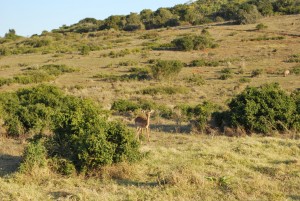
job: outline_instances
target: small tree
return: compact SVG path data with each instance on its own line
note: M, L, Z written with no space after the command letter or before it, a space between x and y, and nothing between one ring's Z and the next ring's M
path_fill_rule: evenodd
M243 4L238 13L237 20L238 23L241 24L252 24L257 22L257 20L261 18L261 14L260 13L255 5L247 4Z

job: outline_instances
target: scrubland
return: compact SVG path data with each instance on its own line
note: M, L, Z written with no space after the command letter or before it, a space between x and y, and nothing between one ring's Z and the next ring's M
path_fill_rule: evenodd
M193 105L209 101L225 109L229 100L249 86L259 86L266 83L277 82L288 94L300 87L299 71L300 47L300 15L295 15L266 17L259 21L268 27L258 31L257 24L235 25L226 22L197 26L187 26L128 32L109 30L83 34L70 33L65 34L49 33L41 36L50 41L50 46L32 49L26 54L11 54L0 57L0 92L10 92L44 83L59 87L67 94L82 98L89 98L100 104L105 109L109 111L115 100L122 99L134 101L148 101L173 109L176 105L187 104ZM28 174L19 173L18 169L24 148L28 142L21 138L13 139L5 137L5 130L1 127L0 146L0 200L300 200L300 150L299 133L290 131L284 134L275 131L266 137L255 133L241 137L228 137L221 131L198 133L193 131L187 121L178 126L173 118L165 119L157 112L151 119L151 134L149 143L143 138L140 149L144 156L141 161L133 163L124 162L105 166L86 175L80 174L65 176L55 173L47 167L34 169ZM219 47L200 50L182 51L158 50L153 47L170 42L177 37L192 34L200 34L203 29L207 30ZM158 80L150 78L139 80L136 68L150 72L151 61L156 59L169 60L179 60L186 65L175 78ZM121 120L133 130L135 112L123 115L110 111L112 119ZM50 65L67 66L68 70L64 68L45 71L42 66ZM78 50L85 43L95 48L87 52ZM190 66L192 60L203 60L205 64L200 66ZM12 50L16 47L16 43L11 42L1 45ZM224 79L219 79L226 68L230 75ZM174 89L173 93L164 92L163 87L170 87ZM150 87L158 92L144 93L143 92ZM283 72L288 69L292 72L285 78Z

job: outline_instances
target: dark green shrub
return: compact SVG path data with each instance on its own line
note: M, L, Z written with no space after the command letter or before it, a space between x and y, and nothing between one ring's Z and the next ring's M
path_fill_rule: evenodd
M188 51L193 50L194 48L194 44L193 37L189 36L185 36L187 37L178 38L172 41L172 45L173 43L174 45L175 46L177 50Z
M296 91L295 89L291 95L292 99L295 101L296 107L296 112L294 116L293 129L298 130L296 131L300 131L300 89L296 89Z
M251 72L251 77L257 77L261 75L262 75L263 71L263 69L256 69Z
M240 94L235 97L231 101L228 105L230 109L230 124L235 127L240 126L251 132L268 133L273 130L277 130L282 131L286 129L290 129L292 127L294 119L294 115L296 114L296 106L295 102L286 92L279 88L279 84L276 83L272 84L267 84L260 87L248 87Z
M67 161L61 163L62 172L66 174L72 170L69 160L75 166L78 171L83 171L97 168L103 165L119 162L125 160L132 161L139 155L137 142L135 142L134 134L123 125L119 125L119 123L108 123L107 118L107 114L91 101L65 95L57 87L41 85L33 88L19 90L15 93L0 94L0 112L7 128L15 132L10 134L18 135L32 131L32 133L43 133L44 128L54 134L46 138L46 149L48 153L48 157L54 157ZM34 148L29 147L30 151Z
M42 85L36 88L28 89L21 89L14 93L2 93L0 96L0 105L1 105L4 123L7 128L8 136L18 137L24 134L28 135L31 133L38 133L44 130L48 130L52 128L53 124L53 120L55 112L55 108L59 107L63 104L61 101L62 93L56 88L48 86Z
M20 171L24 173L29 173L35 168L45 167L47 165L47 161L46 157L47 155L47 151L42 140L37 140L29 143L25 149L23 154L23 158L20 167Z
M296 62L294 63L299 63L300 61L300 54L292 54L294 55L290 55L288 59L287 58L286 62L291 63Z
M183 66L183 64L181 61L175 60L157 60L155 64L151 68L152 74L155 79L161 79L166 78L168 79L173 78L177 75L178 75L181 70Z
M256 27L257 30L262 30L267 28L269 27L263 24L264 23L259 23Z
M80 99L72 97L68 97L64 102L64 107L60 113L56 120L58 122L54 130L54 135L51 141L52 146L50 146L50 150L52 150L52 156L54 156L67 159L73 162L77 170L81 171L85 171L105 165L123 161L125 160L130 161L134 160L138 154L138 145L135 139L133 132L129 130L119 123L108 123L105 116L101 116L101 111L90 101Z
M186 93L187 91L187 89L186 88L178 87L148 87L150 88L146 88L142 90L141 89L141 93L145 95L147 94L150 95L165 94L170 95L178 93Z
M189 111L194 118L196 122L196 124L193 124L195 125L197 130L203 133L204 130L207 124L211 117L213 111L215 111L215 107L212 103L208 102L204 102L204 103L196 105L192 110L188 111L189 114Z
M112 159L114 163L116 163L126 161L131 161L129 162L135 161L141 157L139 150L138 152L139 147L139 143L135 140L135 136L133 132L126 127L125 125L118 122L109 122L106 128L107 141L112 144L114 148L113 157Z
M205 128L208 124L211 118L212 113L217 109L215 105L209 102L206 101L201 104L199 104L195 106L184 105L176 106L177 108L181 110L182 118L190 121L193 127L198 131L202 133L203 133Z
M122 99L121 99L114 101L111 107L111 110L117 111L121 113L127 112L130 111L134 111L138 109L140 107L137 104L131 101Z
M183 51L198 50L202 50L206 48L214 48L218 46L213 42L213 40L208 33L206 33L204 34L193 36L187 36L175 39L171 42L177 50Z
M51 169L60 174L68 176L73 175L76 173L76 169L72 161L62 158L53 157L49 162L49 164L51 167Z
M34 48L38 48L46 46L49 46L51 42L49 39L42 39L36 38L33 38L26 40L22 42L23 44Z
M192 67L197 67L206 66L210 66L215 67L219 65L221 63L218 61L212 61L200 59L196 59L198 60L193 60L190 65Z
M244 5L243 3L238 13L237 18L237 22L240 24L252 24L257 22L257 20L261 18L261 15L256 6L254 5L249 4L245 3Z
M0 56L8 56L12 54L9 48L5 47L1 47L0 50Z
M38 69L41 70L45 71L50 75L58 76L65 73L71 73L76 71L78 70L72 67L69 67L64 64L58 65L60 64L46 64L48 65L44 65Z
M83 55L89 55L89 54L91 50L89 46L85 45L81 47L80 50L80 54Z
M205 82L204 78L200 75L193 74L192 76L185 78L185 81L188 83L195 85L200 86L205 84Z
M300 75L300 65L296 65L298 66L294 66L291 71L292 73L296 75ZM1 83L1 80L0 82ZM1 87L1 84L0 85Z
M251 81L251 79L249 78L240 78L239 81L241 83L250 83Z
M193 60L190 65L190 66L194 67L198 67L205 66L206 65L206 61L202 59L196 59L198 60Z
M228 68L225 68L220 71L221 75L220 75L219 79L224 80L228 80L226 79L232 78L232 73L233 73L232 69Z

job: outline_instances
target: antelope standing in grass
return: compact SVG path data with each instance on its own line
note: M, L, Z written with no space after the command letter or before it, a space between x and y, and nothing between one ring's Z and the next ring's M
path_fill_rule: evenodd
M284 77L285 77L290 74L290 71L289 70L285 70L284 73Z
M137 128L137 137L139 141L139 136L140 132L142 135L142 129L146 129L147 136L148 138L148 142L150 142L149 136L150 132L150 127L149 129L150 121L150 117L151 113L155 112L152 110L146 113L146 117L139 116L135 118L135 125Z

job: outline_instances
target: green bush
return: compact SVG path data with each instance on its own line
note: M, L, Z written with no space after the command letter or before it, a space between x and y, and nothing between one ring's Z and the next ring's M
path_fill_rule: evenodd
M220 75L219 79L224 80L228 80L226 79L232 78L233 71L231 71L233 70L229 68L225 68L220 71L221 75Z
M295 62L296 63L300 63L300 54L292 54L294 55L290 55L288 59L287 58L286 62L291 63Z
M262 17L260 13L255 5L250 5L252 4L244 3L246 4L242 4L242 5L238 12L237 18L237 22L240 24L252 24L258 22L256 21Z
M133 131L129 130L119 123L108 123L105 116L101 116L101 111L90 101L80 99L72 97L68 97L64 102L64 108L56 118L57 123L55 128L53 137L51 140L50 150L52 150L52 156L68 159L73 162L77 170L83 172L106 165L123 161L133 161L139 155L138 146L134 136Z
M266 134L274 130L284 131L286 129L292 129L294 122L294 116L297 114L295 101L283 90L278 87L280 86L276 83L271 84L267 84L260 87L248 87L240 94L235 97L231 101L228 105L230 109L229 111L230 121L230 125L235 127L240 126L251 132L257 132Z
M72 161L62 158L53 157L49 162L49 164L51 167L51 169L60 174L68 176L73 175L76 173L76 169Z
M198 60L193 60L190 65L192 67L197 67L206 66L210 66L214 67L219 66L220 62L218 61L211 61L200 59L196 59Z
M194 85L200 86L205 84L205 82L204 78L200 75L193 74L192 76L188 77L187 76L184 80L188 83L190 83Z
M24 173L29 173L35 168L45 167L47 165L47 161L46 157L47 155L47 151L42 140L40 138L39 140L33 141L29 143L25 149L23 154L23 158L20 167L20 171Z
M181 70L183 66L183 64L181 61L175 60L157 60L155 64L151 68L152 74L155 79L161 79L166 78L168 79L173 78L178 75Z
M295 89L291 95L292 99L295 101L296 107L296 114L294 116L294 121L293 126L292 126L294 130L300 131L300 90L298 89L296 89L296 91Z
M47 72L50 75L58 76L65 73L71 73L76 71L78 70L72 67L69 67L64 64L58 65L60 64L46 64L48 65L44 65L37 70L42 70Z
M134 111L138 109L139 108L138 104L135 103L131 101L122 99L121 99L114 101L111 107L111 110L117 111L121 113L132 111Z
M149 87L147 88L146 88L142 90L141 91L142 94L147 95L145 94L151 95L164 94L171 95L179 93L186 93L187 91L187 89L182 87Z
M176 107L180 109L184 119L190 120L191 123L192 121L192 126L194 126L196 130L202 133L204 132L205 128L208 124L208 123L211 118L212 113L217 109L215 105L209 102L206 101L201 104L197 104L196 106L182 105Z
M294 66L291 71L292 73L296 75L300 75L300 65L296 65L298 66ZM1 83L1 79L0 82ZM1 87L1 84L0 85Z
M89 55L89 54L91 50L91 48L89 46L85 45L81 47L80 50L80 54L83 55Z
M198 35L194 36L186 36L179 38L175 39L171 42L177 50L184 51L198 50L202 50L206 48L214 48L218 46L213 42L213 40L210 36L210 35L205 33L205 34Z
M65 162L59 161L63 174L67 174L73 170L68 160L75 166L78 171L84 171L100 167L100 166L123 161L134 161L139 154L138 148L138 144L135 140L133 132L119 123L109 123L107 120L107 114L103 111L93 102L89 100L85 100L75 97L64 95L62 91L57 88L52 86L41 85L36 87L27 89L21 89L14 93L2 93L0 96L0 113L11 136L25 135L31 131L31 134L42 133L46 130L54 134L47 138L45 144L48 155L51 158L55 157L66 161ZM35 150L35 144L28 147L29 151Z
M262 30L267 28L269 27L263 24L264 23L259 23L256 27L257 30Z
M177 50L186 51L190 51L194 49L194 44L193 37L189 36L185 36L187 37L178 38L172 41L171 43L175 46Z
M55 88L48 86L42 85L36 88L28 89L21 89L14 93L4 93L0 94L0 105L2 109L3 119L9 136L18 137L22 135L28 135L32 133L38 133L44 130L50 130L53 126L53 120L55 112L55 107L61 107L62 103L62 92Z
M251 72L251 77L257 77L261 75L262 75L263 71L263 69L256 69Z
M138 152L139 147L139 143L135 140L135 136L133 132L126 127L125 125L118 122L109 122L107 126L105 131L107 136L107 141L111 143L113 145L114 149L112 161L116 163L124 161L134 161L138 160L141 156L139 150Z

